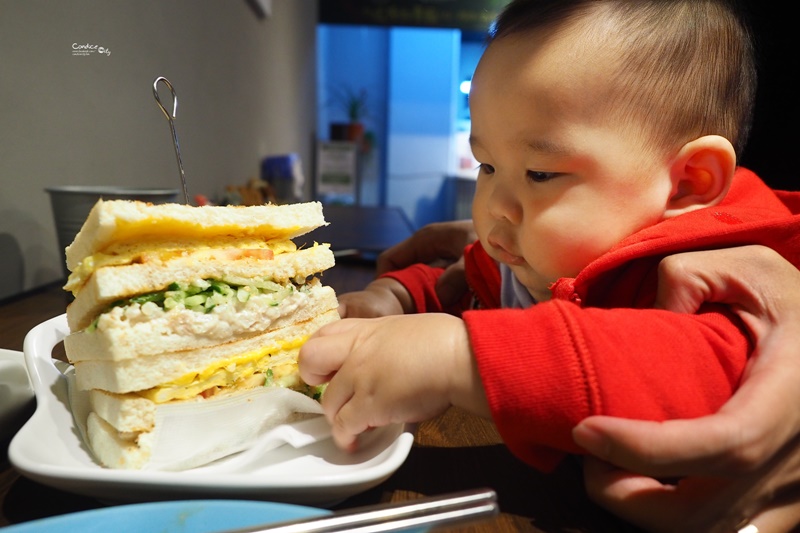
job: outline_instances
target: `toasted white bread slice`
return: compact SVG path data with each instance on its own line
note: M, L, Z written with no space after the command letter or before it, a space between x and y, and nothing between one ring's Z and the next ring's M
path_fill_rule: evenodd
M89 392L89 403L92 411L109 424L118 432L123 434L150 431L154 428L156 419L155 412L155 404L150 400L135 394L129 394L121 395L95 389Z
M74 332L86 328L100 312L116 301L127 297L166 289L172 282L202 279L269 279L279 283L305 278L328 269L335 264L335 259L327 243L294 252L275 255L273 259L262 259L255 257L246 257L233 261L226 257L214 258L206 256L200 261L189 253L182 255L170 255L164 258L135 264L103 267L95 271L67 308L66 314L70 330Z
M248 258L272 259L275 255L297 251L297 246L292 240L284 239L266 241L257 238L228 236L209 239L204 238L175 240L114 243L107 246L105 250L82 259L77 268L71 272L63 289L77 295L94 272L105 267L162 262L178 256L187 257L191 255L193 260L200 261L225 259L232 261Z
M276 302L270 294L250 297L245 303L234 299L229 303L217 306L207 313L193 310L180 306L166 311L152 304L148 307L135 304L130 307L116 307L99 317L96 328L85 329L67 336L64 340L66 354L72 363L88 360L104 360L117 361L205 347L241 339L309 320L318 315L338 308L338 303L334 290L322 285L316 277L304 290L292 290L291 294Z
M99 462L104 466L115 469L142 469L149 461L152 451L153 432L146 432L126 434L118 432L107 422L94 412L90 412L86 421L87 441Z
M150 402L147 415L154 420L153 428L141 431L116 428L121 421L113 416L110 423L100 411L90 411L85 414L87 443L101 465L117 469L182 470L202 465L242 450L253 444L260 435L279 425L321 416L322 410L319 402L299 392L276 386L233 390L210 398L157 404ZM121 404L127 403L132 395L109 395L108 404L118 400ZM124 411L124 407L112 412Z
M209 239L225 235L259 237L266 240L293 238L326 224L320 202L313 202L279 205L239 206L193 206L178 204L152 204L144 202L121 200L98 200L71 245L66 248L67 267L71 271L86 257L103 250L109 243L205 237Z
M98 360L76 361L75 366L76 386L81 390L99 389L114 393L145 392L151 396L163 397L166 393L170 397L193 396L205 389L209 383L218 383L241 377L236 373L250 371L253 365L263 366L265 362L269 366L296 364L297 353L307 338L322 326L339 318L338 310L332 310L304 322L237 341L190 350L146 357L141 357L120 361Z

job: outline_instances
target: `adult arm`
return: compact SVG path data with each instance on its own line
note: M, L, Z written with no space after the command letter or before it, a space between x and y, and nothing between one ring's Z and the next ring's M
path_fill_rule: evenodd
M800 495L790 492L800 479L800 362L797 325L800 321L800 272L775 252L757 245L742 248L680 254L665 259L660 266L659 302L664 308L685 313L694 312L704 301L730 304L746 324L757 345L737 393L715 414L692 420L675 420L658 423L599 417L586 418L573 432L576 442L594 455L627 471L596 462L587 461L587 490L596 501L622 517L653 531L693 530L731 532L746 519L768 532L790 531L800 520ZM656 479L671 476L687 476L677 486L661 483Z

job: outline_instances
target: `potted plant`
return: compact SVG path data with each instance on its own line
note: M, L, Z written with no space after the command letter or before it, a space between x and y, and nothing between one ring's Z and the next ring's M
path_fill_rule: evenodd
M343 111L349 121L343 125L334 123L331 128L332 138L338 137L347 140L360 143L364 135L364 120L368 115L368 106L367 93L366 89L355 90L350 87L344 87L335 93L334 99L338 107Z
M350 122L361 122L368 115L367 92L364 88L356 91L348 87L343 90L340 95L341 102Z

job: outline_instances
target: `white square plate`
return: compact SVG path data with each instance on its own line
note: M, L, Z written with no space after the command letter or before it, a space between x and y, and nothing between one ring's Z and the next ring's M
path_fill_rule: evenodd
M65 373L71 366L52 359L52 350L69 332L64 314L42 323L31 330L25 339L24 356L37 404L35 413L12 440L9 450L10 461L22 474L41 483L67 491L114 502L196 498L230 498L257 499L318 506L330 505L375 486L389 477L405 461L413 442L413 435L400 424L374 430L358 452L352 454L340 451L329 438L301 448L285 446L264 453L247 472L225 471L224 460L214 464L213 472L203 472L203 468L177 472L117 470L104 468L96 463L81 437L70 410Z

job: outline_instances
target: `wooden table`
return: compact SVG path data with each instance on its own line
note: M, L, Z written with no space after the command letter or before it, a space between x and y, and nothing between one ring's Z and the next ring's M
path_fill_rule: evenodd
M475 488L489 487L496 491L501 510L497 518L466 527L440 530L453 532L634 532L639 530L623 523L588 501L584 493L578 459L568 460L554 473L546 475L531 469L508 452L491 423L458 410L452 409L439 418L420 424L412 450L403 465L385 482L334 507L339 509L390 501L400 501ZM21 477L9 464L5 452L8 443L2 443L3 455L0 464L0 526L71 512L102 507L101 503L94 499L57 490ZM22 351L24 336L32 327L49 318L63 313L67 300L57 284L32 293L0 303L0 348ZM360 289L373 277L374 264L360 260L340 258L335 267L324 274L322 281L340 293Z

